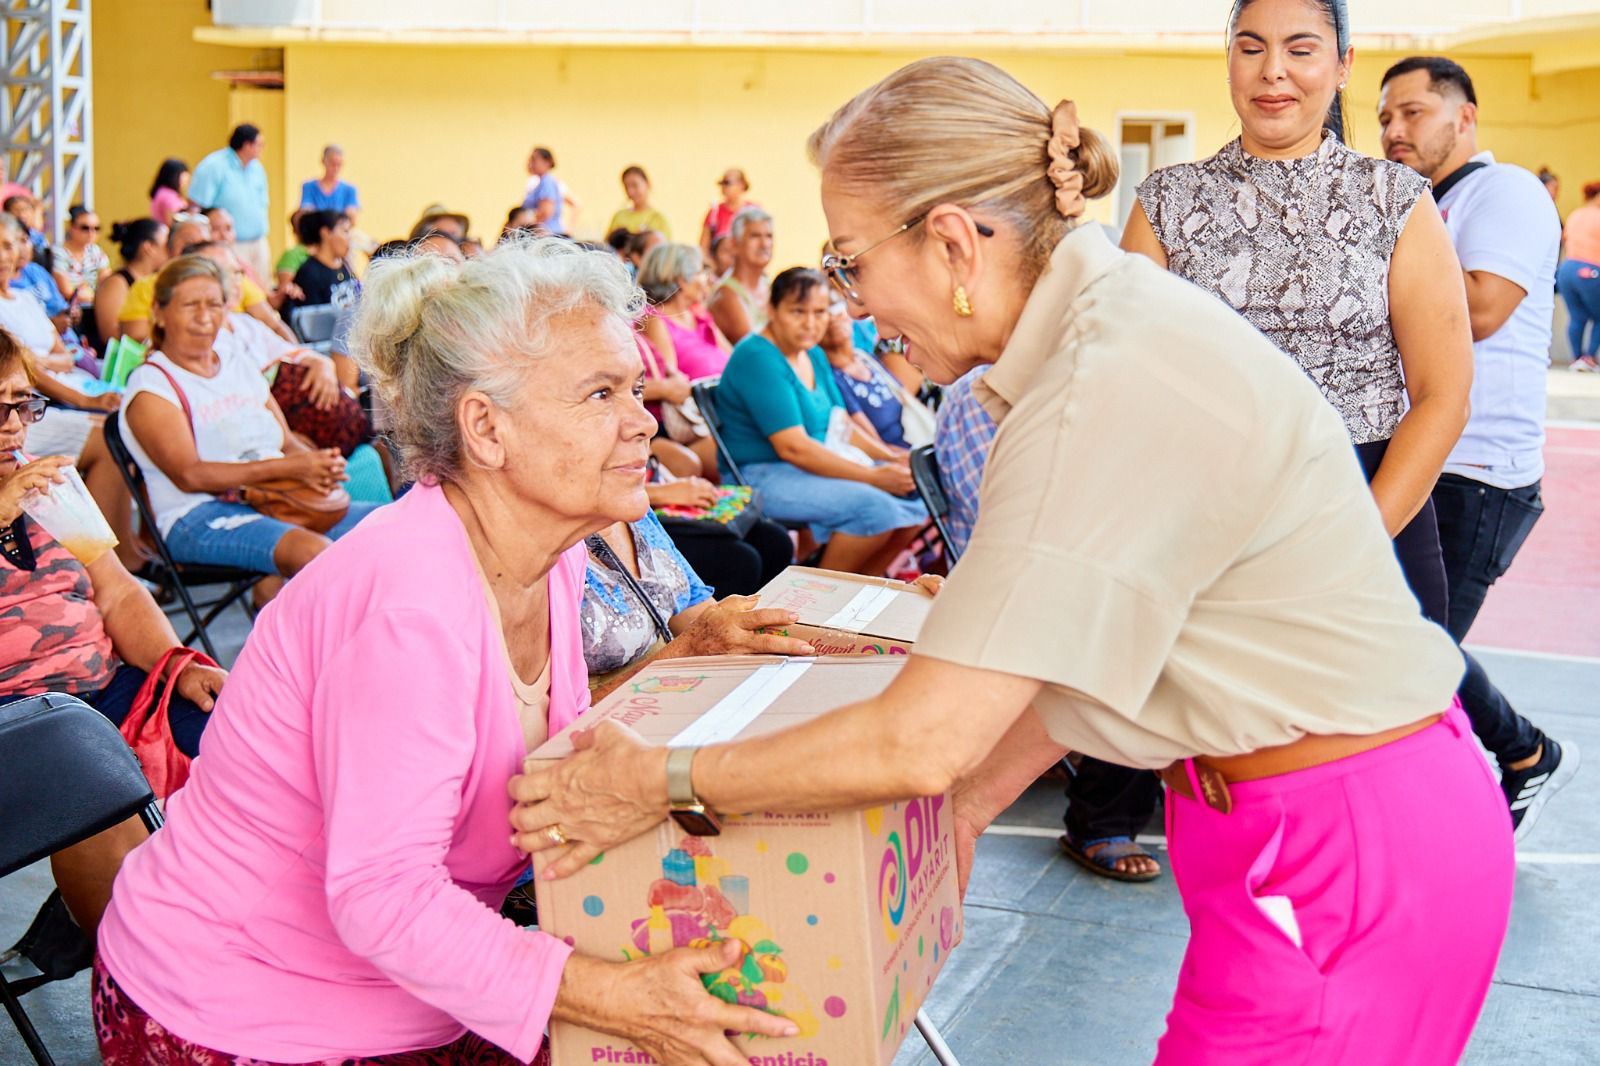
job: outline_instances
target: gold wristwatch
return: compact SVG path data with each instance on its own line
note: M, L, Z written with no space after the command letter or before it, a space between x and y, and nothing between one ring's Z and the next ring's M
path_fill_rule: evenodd
M692 762L699 749L695 747L670 748L666 764L667 787L671 818L687 833L694 836L718 836L722 830L721 818L695 795L691 779Z

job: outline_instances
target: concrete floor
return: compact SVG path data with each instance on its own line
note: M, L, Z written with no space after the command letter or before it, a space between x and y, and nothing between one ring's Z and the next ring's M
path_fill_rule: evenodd
M1059 790L1036 785L982 841L967 904L967 936L933 991L927 1009L965 1066L1023 1063L1122 1066L1149 1062L1161 1034L1188 928L1170 875L1138 887L1096 879L1058 856L1055 841L1062 805ZM1551 805L1521 848L1513 923L1487 1004L1465 1063L1485 1066L1532 1060L1550 1066L1592 1066L1600 1062L1600 934L1592 908L1600 893L1600 769L1591 764ZM1529 540L1517 565L1491 596L1480 624L1492 647L1477 649L1489 672L1521 712L1559 739L1576 741L1592 764L1600 759L1600 657L1566 652L1573 637L1586 644L1600 634L1600 568L1593 563L1600 517L1600 429L1551 438L1564 454L1546 494L1553 512ZM89 1012L86 974L28 995L24 1004L61 1065L97 1064ZM41 863L0 881L0 946L14 942L50 889L48 869ZM1600 423L1600 381L1552 376L1552 417ZM0 1066L21 1066L31 1061L13 1029L0 1020ZM236 612L213 630L221 647L236 651L246 632ZM934 1060L913 1033L894 1066L932 1066ZM1559 613L1537 609L1560 600Z

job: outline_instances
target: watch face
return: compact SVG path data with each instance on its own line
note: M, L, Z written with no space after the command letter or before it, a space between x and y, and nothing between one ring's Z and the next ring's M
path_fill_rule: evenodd
M673 809L670 813L675 822L687 833L693 836L718 836L721 832L721 825L716 816L701 806Z

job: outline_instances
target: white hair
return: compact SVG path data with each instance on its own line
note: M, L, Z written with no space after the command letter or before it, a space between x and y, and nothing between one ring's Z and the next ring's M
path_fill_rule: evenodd
M731 235L735 241L740 240L748 226L761 223L771 224L773 220L772 216L761 208L752 206L744 209L735 216L730 228Z
M590 250L560 238L518 236L461 265L434 255L412 253L376 260L369 268L352 332L350 352L373 379L380 397L392 412L394 435L402 451L407 472L415 479L451 480L461 472L462 444L455 411L463 394L480 390L499 406L511 406L525 381L528 362L554 354L547 343L551 319L593 306L629 324L643 311L644 297L614 254Z

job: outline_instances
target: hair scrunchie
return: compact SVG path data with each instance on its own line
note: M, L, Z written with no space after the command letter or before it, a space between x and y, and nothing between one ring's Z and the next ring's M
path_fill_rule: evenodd
M1080 144L1080 130L1075 102L1063 99L1055 108L1051 117L1051 135L1046 148L1051 161L1046 174L1056 189L1055 205L1059 214L1070 219L1083 215L1088 207L1083 193L1084 176L1077 168L1073 153Z

